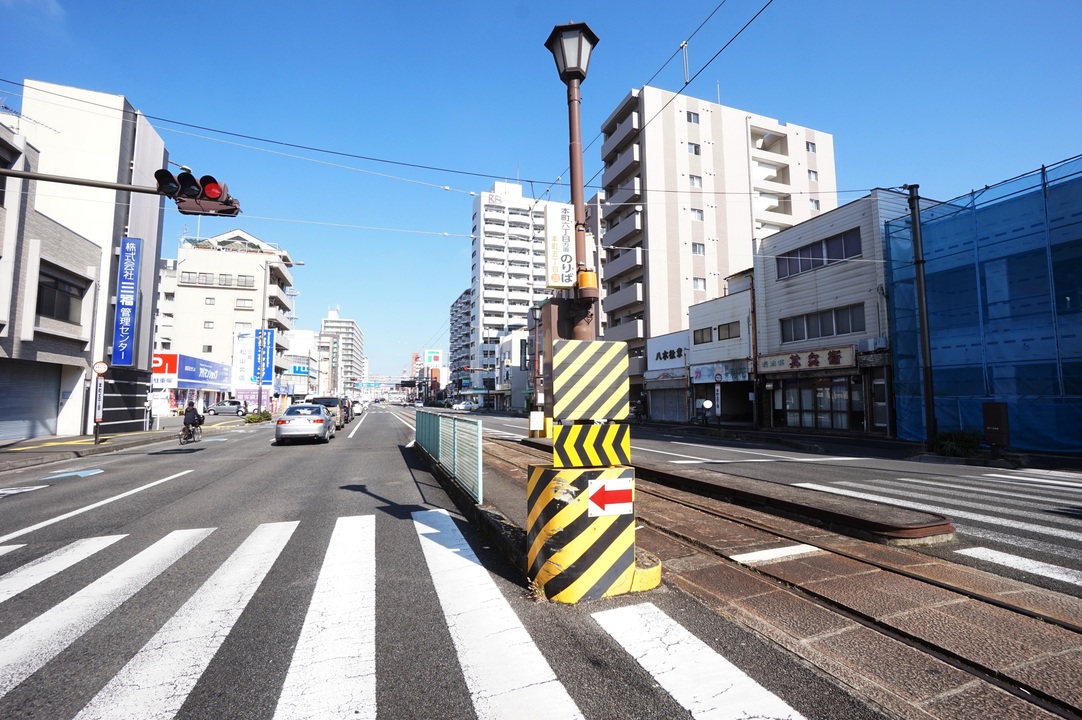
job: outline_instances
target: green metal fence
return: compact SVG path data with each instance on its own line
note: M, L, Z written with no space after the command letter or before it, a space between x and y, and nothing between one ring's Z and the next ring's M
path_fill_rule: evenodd
M416 443L427 453L460 485L468 492L478 504L483 504L482 441L482 421L438 412L418 410L416 414Z

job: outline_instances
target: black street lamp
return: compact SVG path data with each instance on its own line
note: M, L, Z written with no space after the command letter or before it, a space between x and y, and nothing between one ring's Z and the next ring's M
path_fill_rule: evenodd
M575 240L577 263L576 296L579 306L571 340L596 340L596 304L599 296L597 274L586 267L585 210L580 109L580 84L586 77L590 56L599 39L584 22L555 26L544 45L553 55L560 78L568 87L568 100L570 140L569 144L571 197L574 210Z

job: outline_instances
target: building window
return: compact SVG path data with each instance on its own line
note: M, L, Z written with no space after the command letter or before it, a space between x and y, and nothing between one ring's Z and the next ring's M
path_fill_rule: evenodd
M701 146L696 143L689 143L688 148L689 154L695 155L697 156L701 155Z
M865 332L864 303L862 303L780 319L782 342L788 342Z
M718 341L722 340L736 338L740 338L740 322L738 321L721 324L717 326L718 334Z
M810 208L813 210L821 210L821 205L820 200L813 198L809 199Z
M205 300L205 305L215 305L215 298L213 297L206 297Z
M686 115L687 115L687 122L693 124L699 124L700 120L699 114L695 112L688 111Z
M692 255L705 255L705 243L692 242Z
M180 278L182 283L196 283L198 275L194 272L182 272Z
M205 353L209 353L213 352L213 349L211 345L203 345L202 348L202 352Z
M862 255L860 228L855 228L846 232L815 242L780 255L776 257L777 276L779 280L825 265L831 264Z
M704 219L704 214L702 209L691 208L691 212L692 220L695 221L702 222Z
M235 308L240 309L251 309L254 307L254 303L252 299L237 299L236 301Z
M219 285L224 286L232 286L232 274L219 274L218 279Z
M806 151L809 153L816 153L816 143L809 141L806 144Z
M706 291L706 279L701 277L694 277L693 280L693 286L694 290Z
M698 329L693 331L693 343L697 345L713 342L713 327L706 327L708 328Z
M198 284L203 285L214 285L214 275L211 273L198 273Z
M171 341L162 341L160 344L162 350L167 350L171 349Z
M88 288L81 282L78 283L60 268L54 268L42 262L39 271L36 314L41 317L47 317L67 322L78 323L81 319L81 302Z
M701 176L693 175L689 175L689 182L691 187L696 188L703 188L702 178Z
M818 181L818 172L815 170L808 170L808 177L809 181Z
M170 292L166 292L165 294L164 292L164 301L168 302L172 302L175 301L175 293Z
M214 322L212 321L204 321L204 326L203 324L204 329L213 329L214 327Z
M250 275L237 275L237 287L255 287L255 277Z

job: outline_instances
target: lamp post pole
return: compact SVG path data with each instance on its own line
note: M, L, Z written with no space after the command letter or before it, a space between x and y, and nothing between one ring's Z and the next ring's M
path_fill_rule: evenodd
M586 76L591 52L599 39L585 23L573 23L555 27L545 44L554 57L561 80L567 85L569 124L569 154L571 199L574 211L576 257L577 263L575 303L576 309L571 339L594 341L597 335L596 307L599 295L597 273L587 267L584 188L580 112L581 106L580 85Z

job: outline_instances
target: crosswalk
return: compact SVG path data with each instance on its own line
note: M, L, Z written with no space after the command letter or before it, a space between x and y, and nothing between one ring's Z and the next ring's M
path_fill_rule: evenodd
M1000 545L1000 549L983 547L969 547L956 550L958 554L1082 588L1082 567L1079 563L1078 548L1082 541L1082 475L1065 472L1027 470L1008 473L990 472L965 476L876 478L829 483L799 483L801 487L879 502L883 502L950 516L960 535Z
M412 512L413 526L476 718L573 718L586 717L556 669L480 561L450 515L440 509ZM93 689L72 716L80 720L175 718L255 597L266 589L269 573L297 532L300 520L259 524L199 583L191 582L178 610L151 629L132 632L148 639ZM374 515L337 517L319 565L272 717L278 719L377 718L377 524ZM126 603L146 588L169 584L181 562L217 531L211 527L170 530L130 557L118 551L133 538L122 534L80 539L35 558L30 542L0 546L0 552L9 567L24 553L29 559L0 577L0 618L6 604L41 584L59 584L89 560L118 552L118 563L100 563L111 568L32 617L0 639L0 703L17 688L42 674L104 621L138 623L125 615ZM800 714L650 602L635 602L588 616L613 640L613 652L626 652L690 717L714 720L759 716L798 719ZM93 664L93 649L81 649Z

